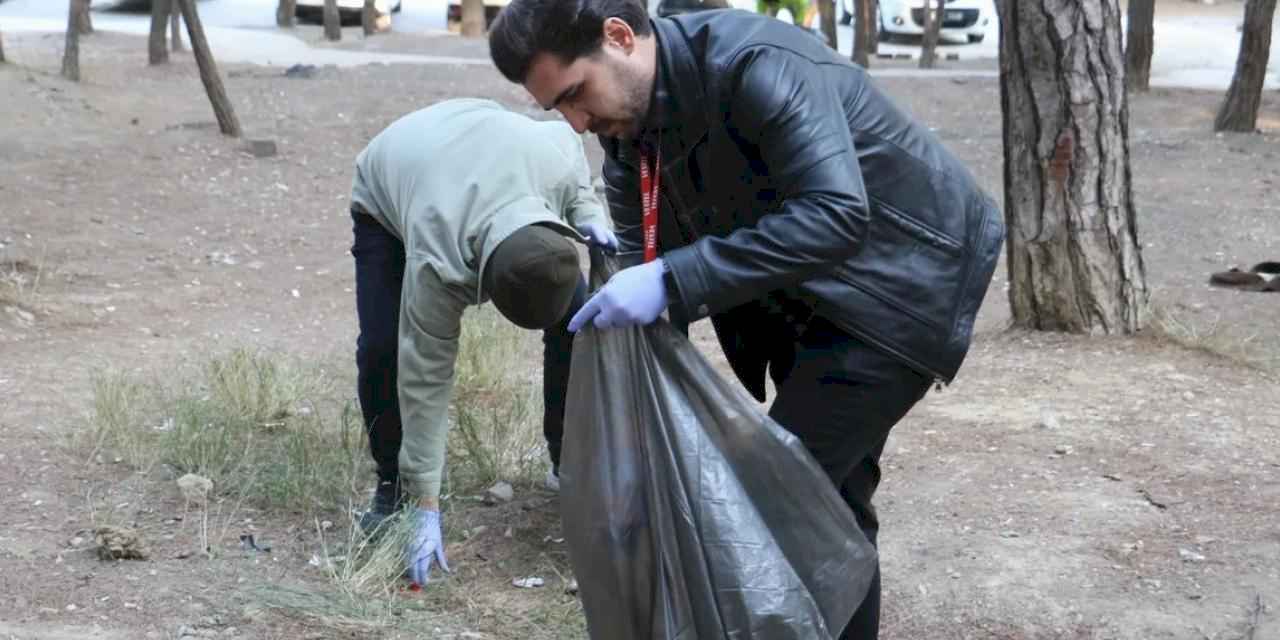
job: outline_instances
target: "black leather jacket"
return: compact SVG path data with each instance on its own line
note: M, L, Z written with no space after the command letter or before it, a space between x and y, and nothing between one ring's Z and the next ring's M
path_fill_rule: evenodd
M995 203L933 134L901 112L864 72L814 37L782 21L742 11L721 10L654 19L658 58L653 101L638 142L602 138L606 195L623 250L638 251L642 242L638 145L658 143L662 157L659 245L677 290L670 301L673 315L692 322L710 315L726 357L747 389L763 401L765 370L773 354L788 352L791 338L758 324L761 300L774 297L792 301L789 319L797 306L819 316L936 380L951 382L969 349L973 321L992 277L1004 240L1004 222Z

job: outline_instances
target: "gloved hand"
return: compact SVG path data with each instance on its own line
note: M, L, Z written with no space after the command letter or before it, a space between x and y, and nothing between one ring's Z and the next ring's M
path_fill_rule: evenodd
M568 327L570 332L576 332L589 321L599 328L617 328L649 324L656 320L668 304L666 290L663 280L663 261L659 259L619 271L593 296L583 306L571 320Z
M601 247L607 254L613 254L617 252L618 248L618 241L613 231L601 225L594 223L587 223L576 227L577 231L588 238L591 244Z
M446 560L441 529L441 513L437 510L430 510L414 507L409 515L413 521L413 529L410 537L405 546L405 559L409 578L414 584L425 585L429 581L431 565L438 560L442 569L446 572L450 571Z

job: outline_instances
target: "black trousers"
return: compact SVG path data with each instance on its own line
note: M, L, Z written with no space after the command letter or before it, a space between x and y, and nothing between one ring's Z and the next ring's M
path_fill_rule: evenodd
M358 395L371 452L380 481L398 481L398 461L402 432L397 386L398 338L401 292L406 261L403 243L368 214L352 211L354 243L351 250L355 260L355 280L359 334L357 339L356 358L358 374ZM567 330L568 322L586 300L586 282L581 278L570 308L559 324L543 332L543 388L544 410L543 428L552 464L558 469L563 431L563 422L571 360L573 334Z
M932 379L911 369L832 325L819 316L814 316L796 340L790 361L784 358L780 367L776 360L772 374L778 393L769 413L773 419L800 439L827 473L855 515L860 528L874 545L880 526L871 500L881 478L879 460L890 430L927 392ZM878 636L880 608L880 576L878 566L869 592L840 638L844 640L875 640Z

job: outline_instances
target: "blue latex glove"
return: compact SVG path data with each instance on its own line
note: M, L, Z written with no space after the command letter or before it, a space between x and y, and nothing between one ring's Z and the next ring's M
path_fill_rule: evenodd
M428 583L432 564L438 560L441 567L446 573L450 571L446 560L441 529L441 515L439 511L422 509L415 507L410 514L414 522L412 534L405 546L406 564L409 578L414 584L423 585Z
M615 234L609 229L601 225L593 223L587 223L576 227L578 232L589 239L589 243L600 247L610 254L616 253L618 249L618 241Z
M663 261L659 259L619 271L594 295L582 307L569 323L569 331L576 332L589 322L602 329L646 325L654 322L668 305L666 290L663 280Z

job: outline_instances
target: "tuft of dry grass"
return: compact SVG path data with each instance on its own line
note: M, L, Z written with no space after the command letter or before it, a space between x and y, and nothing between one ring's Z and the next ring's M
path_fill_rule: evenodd
M1189 312L1174 305L1153 303L1150 308L1148 325L1152 337L1190 349L1256 368L1273 371L1280 370L1280 344L1274 336L1270 337L1256 331L1244 332L1229 330L1221 324L1220 315L1206 321L1198 320Z

